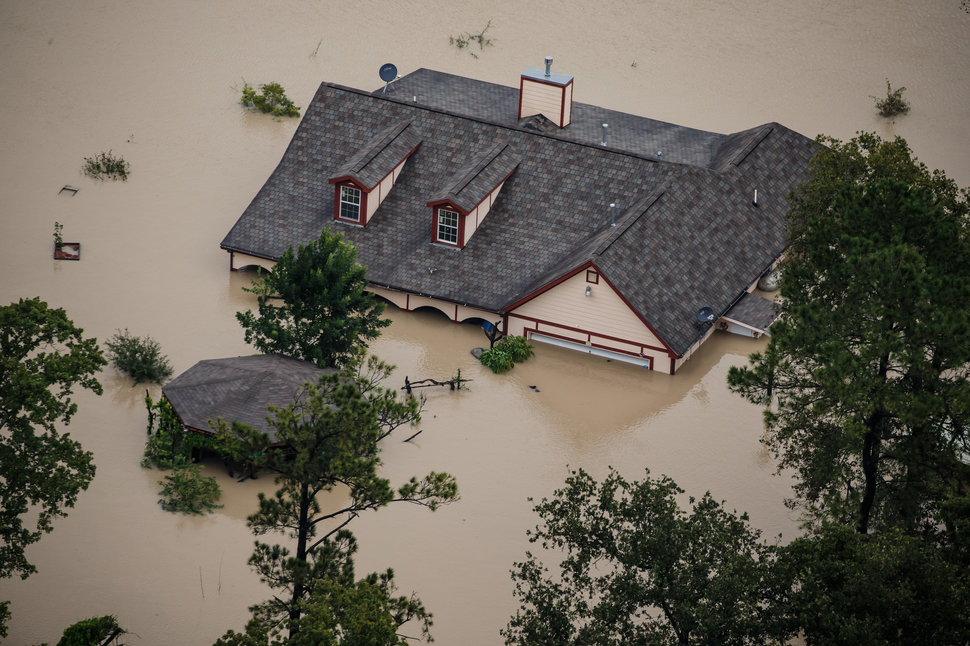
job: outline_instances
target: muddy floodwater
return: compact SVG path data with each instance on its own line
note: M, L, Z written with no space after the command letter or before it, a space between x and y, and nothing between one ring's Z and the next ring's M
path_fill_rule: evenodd
M551 54L557 71L574 75L576 100L726 134L775 120L810 137L822 133L845 139L862 129L907 138L920 160L970 186L970 15L959 0L889 1L623 0L508 3L485 0L463 3L435 0L376 1L164 2L1 0L0 22L0 302L36 296L66 310L88 335L103 340L120 328L158 340L178 374L203 359L250 353L233 313L254 303L242 289L253 276L232 272L219 243L278 162L298 122L245 112L237 103L242 84L276 81L304 108L322 80L368 89L379 87L378 67L392 61L403 75L422 66L508 85ZM421 434L410 444L390 439L385 448L386 475L396 481L434 469L455 474L463 499L434 513L410 506L386 509L357 519L360 573L393 566L403 591L415 590L435 616L434 636L440 644L492 645L515 607L508 571L528 546L524 531L536 523L528 498L549 495L576 466L601 477L611 464L628 477L666 473L695 497L709 490L770 535L794 536L798 522L782 504L791 487L759 444L761 412L726 391L725 372L764 343L721 334L705 345L674 378L542 345L534 358L499 377L480 367L468 351L486 342L480 328L449 323L436 313L392 311L393 323L370 349L399 367L394 380L450 377L459 369L471 382L468 392L430 391ZM0 599L12 600L9 644L55 643L64 626L90 615L116 614L135 645L210 644L227 629L244 627L250 605L269 595L246 564L254 540L244 524L259 492L272 488L269 477L238 484L210 466L223 488L223 508L209 516L189 517L163 512L157 503L159 472L139 468L145 435L144 393L110 367L103 372L104 396L82 393L70 433L95 455L97 476L66 519L27 552L40 571L26 580L0 580ZM109 149L132 163L129 182L97 182L79 174L83 159ZM870 95L885 95L885 80L905 87L913 112L892 122L877 117ZM490 22L491 47L460 52L449 45L448 35L478 32ZM54 222L62 223L64 241L81 243L79 262L51 258Z

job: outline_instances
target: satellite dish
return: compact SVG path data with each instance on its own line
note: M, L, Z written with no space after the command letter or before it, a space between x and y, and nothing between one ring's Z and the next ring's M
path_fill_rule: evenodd
M713 322L715 317L713 309L707 306L704 306L699 309L696 315L696 319L699 324L708 323Z
M393 63L386 63L380 67L379 74L380 77L386 84L396 79L398 70Z
M382 91L382 94L386 94L390 82L394 81L397 77L397 67L392 63L385 63L379 70L379 75L382 80L385 81L385 85Z

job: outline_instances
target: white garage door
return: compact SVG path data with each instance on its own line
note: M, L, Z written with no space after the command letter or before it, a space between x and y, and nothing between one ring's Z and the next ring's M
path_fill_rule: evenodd
M530 332L529 335L530 340L558 346L610 359L616 361L621 361L650 368L651 359L648 357L639 357L586 345L581 343L565 340L549 336L534 332Z

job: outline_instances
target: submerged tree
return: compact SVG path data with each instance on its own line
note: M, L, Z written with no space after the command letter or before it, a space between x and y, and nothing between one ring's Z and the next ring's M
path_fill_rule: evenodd
M970 247L967 194L938 171L931 173L915 159L903 139L884 141L865 133L847 144L829 139L813 161L811 180L794 194L789 215L790 247L782 266L781 292L785 303L765 353L752 355L749 368L732 368L728 378L731 389L766 407L766 442L778 458L780 469L791 469L799 476L794 490L811 517L855 526L861 534L876 526L900 526L907 532L936 531L940 504L970 487L970 381Z
M779 575L787 592L776 601L776 607L789 624L801 633L807 645L881 646L891 644L967 644L970 640L970 570L947 560L944 552L916 537L905 535L897 529L865 535L847 527L824 525L817 535L799 538L783 548L779 561Z
M100 395L103 389L94 375L107 363L94 338L86 339L62 308L52 309L37 297L0 307L0 577L5 578L17 573L24 579L37 570L25 557L25 549L53 529L54 518L67 515L66 508L73 507L79 493L87 488L95 473L94 457L67 434L58 432L58 426L69 424L78 407L72 399L74 388L79 386ZM7 601L0 604L0 638L6 631L3 619L8 616Z
M511 571L516 593L522 605L503 633L507 644L538 646L641 644L752 644L783 643L787 633L766 601L777 596L771 573L777 549L761 543L760 532L749 525L747 516L728 512L708 494L683 510L676 500L684 492L667 476L630 483L613 470L601 484L580 469L566 479L566 486L534 507L542 522L528 538L545 549L566 553L554 575L531 553Z
M367 608L361 608L346 616L346 611L326 606L338 602L331 592L335 585L341 589L344 603L380 596L395 629L406 621L417 618L428 629L430 618L417 601L392 597L392 573L353 581L352 556L355 549L352 537L344 528L360 514L396 502L408 502L432 509L458 498L457 486L451 475L433 472L421 479L414 478L396 488L379 475L380 441L400 426L420 419L416 400L399 401L394 392L379 385L393 368L373 358L365 365L360 359L339 372L323 376L317 384L308 384L296 402L283 408L271 407L269 421L274 430L273 449L266 452L266 464L277 472L278 491L273 496L259 495L259 510L247 520L256 535L281 532L294 540L293 548L257 542L250 564L275 593L271 599L252 608L253 616L244 636L230 631L223 639L225 644L248 643L240 639L277 639L274 643L305 644L304 628L310 620L318 631L322 613L351 621ZM245 447L268 446L271 440L253 428L221 423L221 432L225 443L241 442ZM350 497L339 509L323 509L318 496L339 488ZM356 641L335 643L389 643Z
M258 280L247 290L257 295L258 312L238 312L236 316L245 331L245 340L264 353L277 353L310 361L321 367L339 366L351 359L362 343L375 338L391 321L380 318L385 306L367 291L366 269L356 261L356 248L343 241L341 234L332 234L324 228L319 239L286 251L269 274Z

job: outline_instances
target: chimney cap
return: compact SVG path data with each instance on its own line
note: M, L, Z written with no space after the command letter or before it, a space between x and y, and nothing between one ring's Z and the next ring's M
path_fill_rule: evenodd
M573 76L569 75L552 72L547 76L544 70L533 68L529 68L521 75L523 79L533 80L564 87L573 82Z

